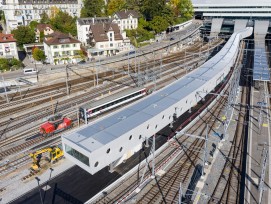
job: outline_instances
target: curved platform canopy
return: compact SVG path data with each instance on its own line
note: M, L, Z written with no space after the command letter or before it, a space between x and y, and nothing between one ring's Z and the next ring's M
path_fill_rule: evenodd
M238 53L240 40L251 35L253 30L251 27L237 33L234 33L222 49L212 58L198 68L175 82L131 105L120 110L104 118L100 119L62 136L62 141L66 157L90 173L93 174L129 153L129 151L141 144L145 139L150 137L174 121L174 117L178 117L194 106L220 83L222 82L227 75L234 64Z

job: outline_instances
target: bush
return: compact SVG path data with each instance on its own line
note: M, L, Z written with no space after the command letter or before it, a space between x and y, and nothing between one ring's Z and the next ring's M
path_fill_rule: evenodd
M3 71L7 71L13 69L11 70L18 69L24 67L24 65L21 61L14 58L10 59L2 58L0 58L0 70Z

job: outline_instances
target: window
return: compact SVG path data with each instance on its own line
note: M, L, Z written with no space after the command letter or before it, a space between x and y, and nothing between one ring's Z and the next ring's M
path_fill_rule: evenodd
M66 45L61 45L61 48L64 48L65 46Z
M73 47L76 47L76 44L73 44Z
M65 151L70 155L86 165L89 166L89 158L83 154L76 150L66 144L65 145ZM95 166L97 162L98 163L97 161L95 164ZM97 165L98 167L98 164Z
M56 45L53 46L54 50L55 49L59 47Z
M110 33L110 37L112 37L112 33Z
M129 140L133 139L132 138L132 135L130 135Z
M119 150L120 153L123 149L122 146Z
M113 43L110 43L110 47L113 47Z
M110 152L110 148L108 149L107 149L106 153L108 154Z
M69 48L71 46L68 44L66 44L66 47Z

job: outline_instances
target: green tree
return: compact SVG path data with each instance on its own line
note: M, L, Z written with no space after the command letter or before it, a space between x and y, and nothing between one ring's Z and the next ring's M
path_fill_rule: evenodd
M40 61L44 62L46 58L44 51L43 51L36 47L37 48L33 49L32 53L33 57L36 61Z
M10 33L14 34L14 37L17 41L17 45L21 48L23 47L23 43L24 44L34 43L35 41L35 33L30 27L26 26L18 26L17 29L14 30Z
M32 30L35 30L38 24L38 22L36 21L31 21L29 25Z
M40 16L41 18L40 23L46 24L50 23L50 19L46 12L44 10L43 12Z
M69 33L74 36L76 36L77 32L76 23L76 17L74 17L74 18L67 13L62 11L59 11L54 18L51 19L50 24L52 25L53 29L57 30L64 33Z
M156 34L166 30L168 28L169 24L166 18L165 18L161 16L155 16L152 21L151 20L150 27L151 27L153 31L155 31Z
M0 58L0 70L4 71L5 70L9 70L10 68L9 64L8 59L4 58Z
M125 5L126 9L139 11L140 9L140 5L141 5L139 0L126 0L126 7Z
M9 60L9 64L12 68L13 67L19 68L24 67L24 64L19 60L15 58L13 58Z
M191 19L193 17L194 13L193 5L191 1L192 0L181 0L178 6L180 13L181 17L186 19L187 20Z
M154 17L155 16L159 16L161 12L164 8L166 5L165 0L156 0L155 2L152 0L142 0L141 3L140 10L143 15L144 16L146 20L151 21Z
M116 12L119 11L123 10L124 9L126 5L126 1L124 0L110 0L107 5L107 15L111 15Z
M87 17L96 17L94 16L100 17L104 15L104 13L105 5L104 0L84 0L83 3L84 6L83 7L81 10L81 15L80 15L82 18Z

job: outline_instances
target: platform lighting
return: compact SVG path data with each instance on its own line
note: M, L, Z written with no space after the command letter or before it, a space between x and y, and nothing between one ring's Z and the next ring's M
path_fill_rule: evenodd
M39 192L40 194L41 204L43 204L43 201L41 192L39 183L40 179L37 177L34 178L37 180Z

